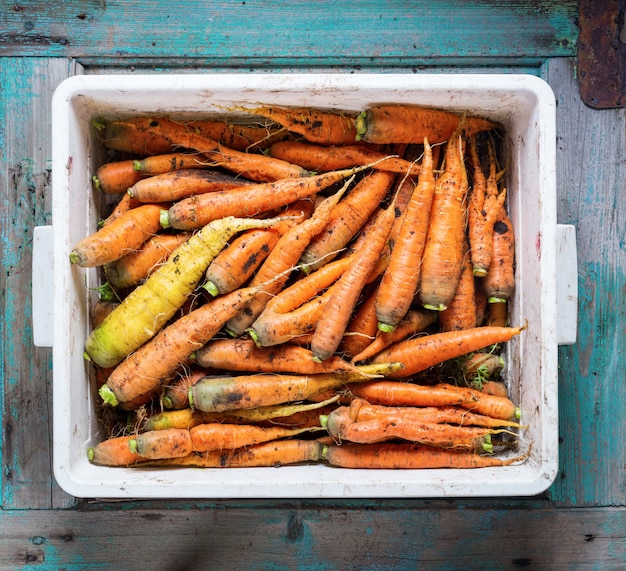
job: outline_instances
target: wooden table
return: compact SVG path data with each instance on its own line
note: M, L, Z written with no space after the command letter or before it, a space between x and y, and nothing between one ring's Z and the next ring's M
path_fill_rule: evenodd
M1 320L0 411L2 421L0 543L0 567L51 569L138 569L148 565L166 569L502 569L622 569L626 567L625 449L626 355L624 328L625 309L626 115L624 108L594 109L582 102L577 79L577 3L573 1L400 2L266 2L255 0L211 2L36 1L2 2L0 21L1 274L2 310ZM558 223L576 225L579 275L578 343L559 348L560 471L556 482L541 496L529 498L390 500L103 501L70 497L57 486L51 473L51 350L33 347L30 288L33 226L51 224L50 97L58 83L72 74L150 73L226 71L264 73L323 71L354 72L494 71L531 73L546 79L557 96Z

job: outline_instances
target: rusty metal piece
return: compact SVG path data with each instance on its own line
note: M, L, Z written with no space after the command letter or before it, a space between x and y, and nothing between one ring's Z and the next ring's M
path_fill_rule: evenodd
M582 100L590 107L600 109L621 108L626 106L626 0L579 0L579 31L577 55L578 82Z

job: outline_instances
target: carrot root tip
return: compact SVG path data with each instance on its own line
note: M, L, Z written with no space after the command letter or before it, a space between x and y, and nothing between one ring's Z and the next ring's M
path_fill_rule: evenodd
M99 389L98 393L102 399L103 399L104 403L114 407L118 405L119 403L118 399L108 385L105 383Z

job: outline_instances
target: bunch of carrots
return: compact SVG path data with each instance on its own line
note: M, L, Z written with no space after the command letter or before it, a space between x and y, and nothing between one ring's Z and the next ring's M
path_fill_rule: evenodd
M495 141L500 127L486 119L416 106L379 104L359 113L307 108L237 108L237 124L220 118L179 122L167 117L138 117L93 123L114 158L94 172L93 184L112 208L96 230L74 246L68 257L75 266L99 268L103 284L91 314L93 327L84 347L102 398L98 408L108 436L88 451L90 461L106 466L272 466L305 462L326 462L335 466L369 468L466 468L506 465L525 458L495 455L517 443L519 411L498 376L503 366L502 346L525 329L507 324L507 302L514 288L514 234L505 206L506 194Z

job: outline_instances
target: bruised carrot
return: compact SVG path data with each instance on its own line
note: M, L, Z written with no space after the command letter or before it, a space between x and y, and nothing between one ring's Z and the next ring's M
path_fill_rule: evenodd
M465 254L462 264L461 272L455 293L445 309L440 312L439 319L439 323L442 331L455 331L474 328L477 326L476 298L475 291L475 280L472 270L472 264L470 259L469 250L466 243L465 248Z
M245 216L254 216L286 205L301 199L312 197L322 190L355 174L366 167L354 167L356 168L297 178L290 178L267 183L252 184L242 188L208 193L189 197L179 201L171 207L163 221L164 225L183 230L196 228L214 219L230 215Z
M251 372L265 372L310 374L346 371L356 371L355 367L338 356L321 363L314 362L310 350L296 345L283 344L271 347L258 347L252 339L238 338L240 339L213 339L194 353L194 361L202 367L207 367L232 371Z
M421 173L403 217L403 222L394 241L387 268L383 274L376 302L376 311L379 330L388 331L396 327L408 312L413 302L419 284L422 259L435 187L435 180L433 172L432 151L427 139L425 139Z
M171 253L189 238L190 234L186 233L177 233L175 234L157 234L149 238L135 251L130 252L106 265L105 270L106 277L111 286L120 289L128 288L136 285L147 278L158 266L165 262Z
M156 175L183 169L206 169L206 158L197 153L190 153L176 152L157 155L152 155L139 159L132 160L133 168L135 171L144 175Z
M319 172L324 172L374 163L373 169L398 173L416 175L420 172L420 165L411 161L360 145L324 146L291 140L274 143L269 149L269 155L299 165L310 171Z
M209 224L192 236L172 253L166 262L157 268L141 285L137 286L103 322L91 332L86 342L85 349L86 355L97 364L104 367L113 367L156 334L188 299L204 274L210 262L232 237L235 233L256 227L267 227L279 221L281 217L269 219L243 219L228 217Z
M311 342L311 349L316 360L322 361L330 357L338 348L347 326L359 296L371 273L374 269L386 244L395 219L395 207L393 203L384 212L375 230L360 250L357 257L348 267L338 280L317 324Z
M463 257L463 247L465 239L465 200L468 188L463 156L461 135L452 138L448 144L446 152L446 169L436 183L422 260L419 296L423 305L428 309L443 310L451 300L455 293L461 272Z
M137 172L134 168L134 161L130 160L117 161L106 163L99 167L92 179L96 189L107 194L120 194L126 192L128 188L132 186L144 177L143 173Z
M395 178L394 174L382 171L375 171L362 178L339 204L332 211L326 226L311 242L303 252L300 262L305 271L312 271L336 256L357 233L374 213L381 202L387 195Z
M191 406L203 411L216 412L238 409L252 408L298 401L332 388L336 388L350 382L359 382L368 380L377 375L386 374L400 365L387 363L376 366L361 366L357 372L326 373L311 375L271 374L261 373L248 375L226 376L207 376L189 388L189 399Z
M520 327L478 327L457 331L449 331L408 339L392 345L380 352L371 361L375 363L397 361L404 363L404 369L395 373L395 377L408 377L445 361L476 351L483 349L493 344L506 342L522 332L526 326Z
M482 286L488 298L488 303L498 303L509 299L515 287L515 278L514 257L515 243L513 226L504 208L501 208L493 229L493 252L491 261L486 275L483 279Z
M341 145L353 143L357 134L354 122L356 118L354 114L304 107L293 107L261 106L247 111L260 115L283 126L288 130L303 136L307 141L324 145Z
M347 444L326 446L323 451L323 457L330 465L347 468L376 469L433 469L440 468L463 469L472 469L484 467L506 466L521 462L528 457L527 453L509 458L503 458L460 450L434 447L420 444L384 442L373 444Z
M395 343L406 340L415 334L423 331L438 320L438 315L436 312L419 309L411 309L397 327L390 331L378 331L376 338L358 353L353 355L352 362L355 363L368 360L369 359L384 349Z
M316 430L322 430L322 427L306 428L262 427L253 425L214 423L205 423L192 427L189 432L194 452L203 452L214 450L234 449L280 439L293 437Z
M271 467L319 461L322 453L322 444L316 440L294 439L284 439L233 449L213 450L202 453L193 453L185 457L151 461L145 465L164 467L169 466L179 466L213 468L246 467Z
M156 234L160 228L160 220L161 206L157 204L147 204L127 211L115 220L76 243L69 255L71 263L83 267L91 267L100 266L120 258L127 253L139 248L150 236Z
M180 429L172 428L161 430L144 432L136 435L129 440L129 447L131 451L146 459L153 460L172 458L179 458L189 455L193 450L193 443L190 435L190 431L186 429Z
M420 143L427 137L431 144L444 142L450 139L462 117L464 121L464 129L467 137L485 130L490 130L498 127L494 123L480 117L466 116L444 110L414 105L392 104L383 104L373 106L360 114L356 120L357 140L380 144L397 143Z
M142 202L166 202L175 201L198 194L241 188L251 184L250 181L211 169L202 169L204 170L185 168L151 176L140 180L128 189L130 196Z
M354 396L364 399L371 403L389 406L458 406L479 414L502 420L510 420L519 416L519 410L510 399L502 397L489 395L475 389L457 386L446 383L439 383L435 385L422 385L414 383L389 379L381 379L350 385L350 390Z
M91 463L102 466L130 466L147 460L135 452L131 450L129 443L135 437L132 435L124 435L109 438L98 443L94 446L88 448L87 453L88 459Z

